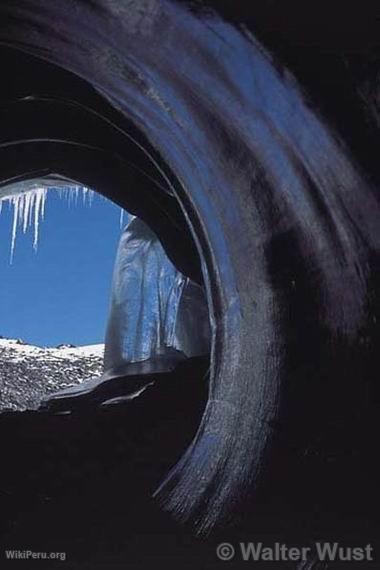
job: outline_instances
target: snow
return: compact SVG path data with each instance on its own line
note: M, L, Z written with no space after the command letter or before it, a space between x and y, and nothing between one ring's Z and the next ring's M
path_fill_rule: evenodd
M104 345L100 344L76 347L63 345L53 348L47 348L26 344L19 340L14 339L0 338L0 413L4 411L15 411L38 410L43 400L61 390L82 384L86 384L90 379L97 383L103 372L103 359Z
M47 348L23 343L22 341L14 339L8 339L0 338L0 352L7 350L7 361L20 362L28 358L35 358L42 357L46 360L70 360L74 361L83 358L103 358L104 350L104 344L97 344L74 347L61 345L63 346L52 348Z

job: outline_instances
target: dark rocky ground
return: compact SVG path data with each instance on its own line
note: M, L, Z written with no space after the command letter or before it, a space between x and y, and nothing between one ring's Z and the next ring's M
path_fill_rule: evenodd
M26 344L21 341L0 338L0 411L15 411L36 410L40 405L42 398L60 389L79 384L90 378L100 376L103 368L103 345L95 345L91 347L84 347L62 346L55 348L42 348Z

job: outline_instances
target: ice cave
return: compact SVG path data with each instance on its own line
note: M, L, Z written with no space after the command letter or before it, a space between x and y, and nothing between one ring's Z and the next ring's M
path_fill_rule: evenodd
M167 567L181 567L178 542L188 550L184 567L216 566L215 547L217 532L233 545L263 534L275 542L286 537L293 545L328 533L334 542L354 536L363 543L380 536L377 451L379 430L380 212L378 13L364 3L196 0L0 0L0 67L2 82L0 109L0 197L7 193L15 214L10 239L10 261L17 256L19 234L31 223L36 248L48 185L87 188L108 198L126 212L114 269L102 375L48 396L34 413L0 414L0 434L3 463L0 472L0 520L17 546L50 537L49 547L65 536L80 549L85 564L96 565L94 548L106 550L105 569L123 552L121 564L151 567L152 559L165 560ZM191 542L190 533L206 536L215 533L211 542ZM305 561L301 568L319 568L321 562ZM31 194L20 197L31 181L37 185ZM27 515L40 500L39 518ZM90 202L92 192L77 189ZM78 544L85 534L85 549Z

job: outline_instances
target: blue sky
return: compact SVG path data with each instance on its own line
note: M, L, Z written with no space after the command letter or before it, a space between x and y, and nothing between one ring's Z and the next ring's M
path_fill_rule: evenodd
M55 346L61 343L70 343L79 345L103 342L109 302L113 265L120 233L120 208L96 194L91 207L84 205L80 196L77 205L70 204L55 191L48 191L45 218L41 223L38 251L33 251L33 227L24 235L18 232L14 255L13 264L10 264L11 230L13 215L13 207L4 206L0 218L0 335L11 338L20 338L29 343L44 346Z

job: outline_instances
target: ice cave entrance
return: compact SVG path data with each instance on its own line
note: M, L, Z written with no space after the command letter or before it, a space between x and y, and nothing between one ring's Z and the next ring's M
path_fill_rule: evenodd
M131 369L140 374L172 369L180 360L209 353L210 335L207 305L203 288L177 270L167 256L158 238L143 221L129 214L89 188L58 179L53 181L32 180L0 188L0 232L3 248L2 313L4 321L0 328L0 410L20 410L38 408L42 400L58 394L57 398L88 392L100 382L127 375ZM24 273L18 255L30 265L40 263L42 257L49 267L42 268L39 281ZM59 324L69 310L74 311L71 325L72 337L67 330L58 343ZM50 279L52 268L60 272L59 282L66 294L60 301L55 294L59 285ZM15 334L18 318L23 318L24 327L35 335ZM64 228L60 245L53 236ZM2 227L1 220L8 217L8 228ZM45 307L37 305L41 298L46 303ZM12 277L18 281L9 287ZM83 306L88 307L87 315L83 313ZM15 340L23 336L25 341ZM36 254L31 257L31 248Z

